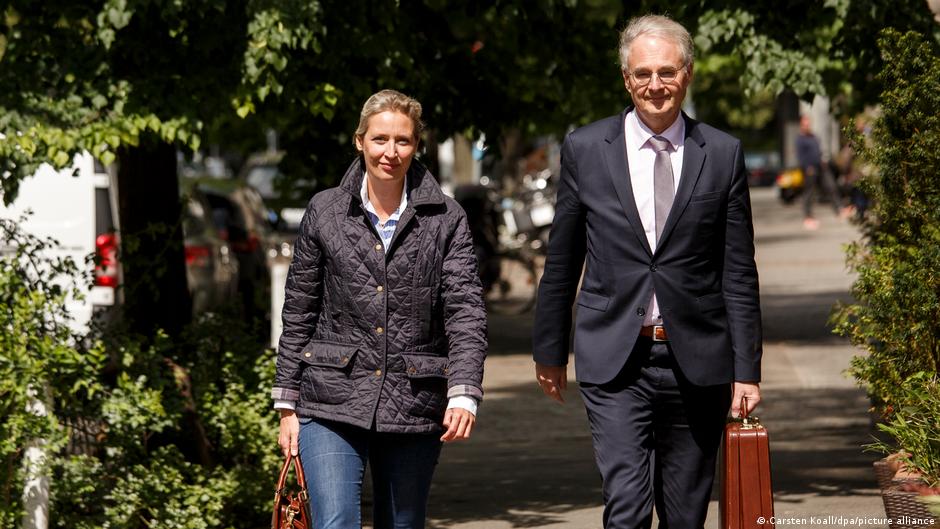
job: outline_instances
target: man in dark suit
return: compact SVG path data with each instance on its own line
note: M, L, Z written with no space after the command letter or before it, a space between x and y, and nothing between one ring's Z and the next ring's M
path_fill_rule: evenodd
M568 135L562 147L562 169L546 264L539 292L533 347L538 382L548 396L563 402L571 329L572 303L577 299L573 345L577 377L590 422L597 463L603 478L605 528L650 528L654 503L663 529L703 528L714 475L716 456L728 410L738 417L743 400L749 412L760 401L761 320L750 203L740 141L681 113L681 105L693 75L691 38L685 28L664 16L647 16L633 19L621 35L620 51L623 79L634 105L618 115L579 128Z

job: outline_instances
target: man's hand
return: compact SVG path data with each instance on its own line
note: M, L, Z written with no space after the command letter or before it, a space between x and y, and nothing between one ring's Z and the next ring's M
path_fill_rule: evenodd
M560 403L564 403L563 390L567 389L567 366L547 366L536 363L536 376L540 387L546 395Z
M756 408L761 399L759 385L759 383L733 382L733 391L731 413L732 417L739 418L743 416L741 407L742 405L742 398L746 398L746 404L747 408L746 413L749 414Z
M285 458L289 455L295 456L298 454L299 420L294 410L284 409L280 410L281 415L280 422L278 443Z
M468 410L462 408L455 407L446 410L443 421L443 425L447 430L440 439L444 443L469 439L475 422L475 415Z

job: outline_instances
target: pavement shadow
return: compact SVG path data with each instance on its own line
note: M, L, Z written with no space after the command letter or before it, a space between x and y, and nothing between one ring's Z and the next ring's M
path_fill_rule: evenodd
M854 301L850 295L843 291L784 294L761 294L761 304L764 342L811 343L821 345L846 342L845 338L833 334L828 321L836 302L850 303Z
M585 412L576 388L567 392L568 401L563 407L545 399L533 384L523 384L490 391L477 429L471 442L446 446L440 460L431 495L428 528L440 529L471 521L501 521L518 528L549 526L566 520L565 513L602 506L601 480L594 464L590 433ZM817 389L766 389L759 415L770 431L774 491L777 504L799 503L822 497L865 496L879 497L871 463L880 456L861 447L873 441L873 426L867 413L868 401L863 391L853 388L825 388ZM712 498L717 499L717 484Z
M771 443L771 463L775 496L778 502L799 501L801 496L879 496L872 463L882 455L867 450L863 448L874 441L875 429L871 416L866 412L871 403L863 390L856 388L829 388L805 389L766 389L764 393L759 415L769 432Z
M576 388L568 388L566 405L559 405L545 398L534 382L488 391L479 422L471 442L445 445L432 489L429 511L429 529L446 528L462 522L486 520L505 521L513 527L542 527L565 521L564 514L576 510L600 506L602 502L601 481L594 464L590 433L585 412Z

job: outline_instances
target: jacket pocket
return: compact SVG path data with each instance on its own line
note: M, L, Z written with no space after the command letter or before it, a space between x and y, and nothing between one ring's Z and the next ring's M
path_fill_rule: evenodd
M406 385L405 408L410 415L433 419L437 421L441 420L445 408L448 372L446 357L418 354L406 352L401 354L405 364Z
M696 298L696 304L700 312L706 312L714 310L725 309L725 303L723 294L719 292L720 293L710 294Z
M301 390L302 399L311 403L336 404L345 402L350 396L354 387L351 374L359 348L358 345L321 341L310 341L302 352L301 360L306 364L303 373L303 384Z
M601 311L606 311L610 301L609 297L594 293L582 290L579 294L577 304L589 308Z
M717 191L709 192L693 195L690 198L690 202L694 203L697 202L701 202L713 200L720 198L722 194L722 191Z

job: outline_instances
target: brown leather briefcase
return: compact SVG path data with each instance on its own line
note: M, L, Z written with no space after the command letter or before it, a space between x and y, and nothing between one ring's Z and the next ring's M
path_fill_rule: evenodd
M745 414L741 419L730 419L726 425L722 451L720 508L722 529L768 529L775 528L770 465L768 432L757 417L749 417ZM746 403L742 403L742 409L746 410Z

